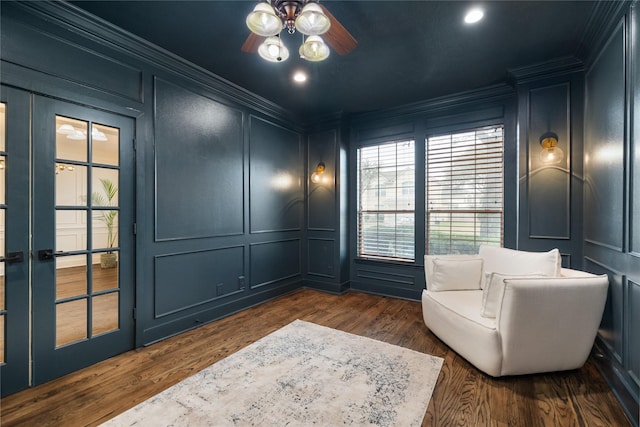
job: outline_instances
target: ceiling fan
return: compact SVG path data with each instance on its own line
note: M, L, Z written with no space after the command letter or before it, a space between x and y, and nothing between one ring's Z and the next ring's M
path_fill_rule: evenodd
M313 0L266 0L258 3L252 12L247 16L246 23L251 32L241 48L242 52L253 53L258 52L261 57L269 61L278 62L286 60L289 55L288 50L280 38L281 31L286 28L289 34L293 34L297 31L307 36L300 47L299 53L302 58L311 61L320 61L326 59L329 55L329 49L325 42L339 55L345 55L356 47L357 41L333 15L324 6Z

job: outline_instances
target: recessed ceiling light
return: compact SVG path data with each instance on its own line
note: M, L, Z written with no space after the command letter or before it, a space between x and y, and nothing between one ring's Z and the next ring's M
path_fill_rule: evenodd
M483 18L484 14L481 8L473 8L467 12L464 19L465 23L470 24L475 23L479 21Z
M298 83L302 83L306 81L307 80L307 76L304 72L300 71L297 71L293 76L293 80Z

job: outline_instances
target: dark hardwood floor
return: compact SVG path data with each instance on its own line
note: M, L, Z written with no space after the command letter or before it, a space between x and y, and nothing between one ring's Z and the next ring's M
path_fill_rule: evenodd
M155 344L126 353L48 383L4 398L0 402L1 426L73 426L96 425L105 421L296 319L304 320L442 357L445 361L423 422L423 426L626 426L631 424L590 359L582 369L565 372L494 379L478 371L429 332L422 320L420 303L354 292L340 296L309 290L301 290Z

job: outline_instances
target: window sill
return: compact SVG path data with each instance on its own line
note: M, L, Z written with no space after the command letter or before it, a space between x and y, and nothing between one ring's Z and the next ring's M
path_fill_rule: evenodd
M352 260L357 264L368 265L385 265L416 269L421 270L425 266L416 264L415 261L407 261L387 259L373 258L369 258L357 257Z

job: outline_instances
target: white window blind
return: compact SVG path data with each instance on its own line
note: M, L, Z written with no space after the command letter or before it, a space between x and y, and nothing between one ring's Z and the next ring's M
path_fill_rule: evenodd
M358 257L364 257L413 261L415 254L415 141L395 142L357 149L358 189Z
M427 254L476 254L480 244L503 246L503 126L491 126L453 134L429 137L426 142L426 189L427 213L426 218Z

